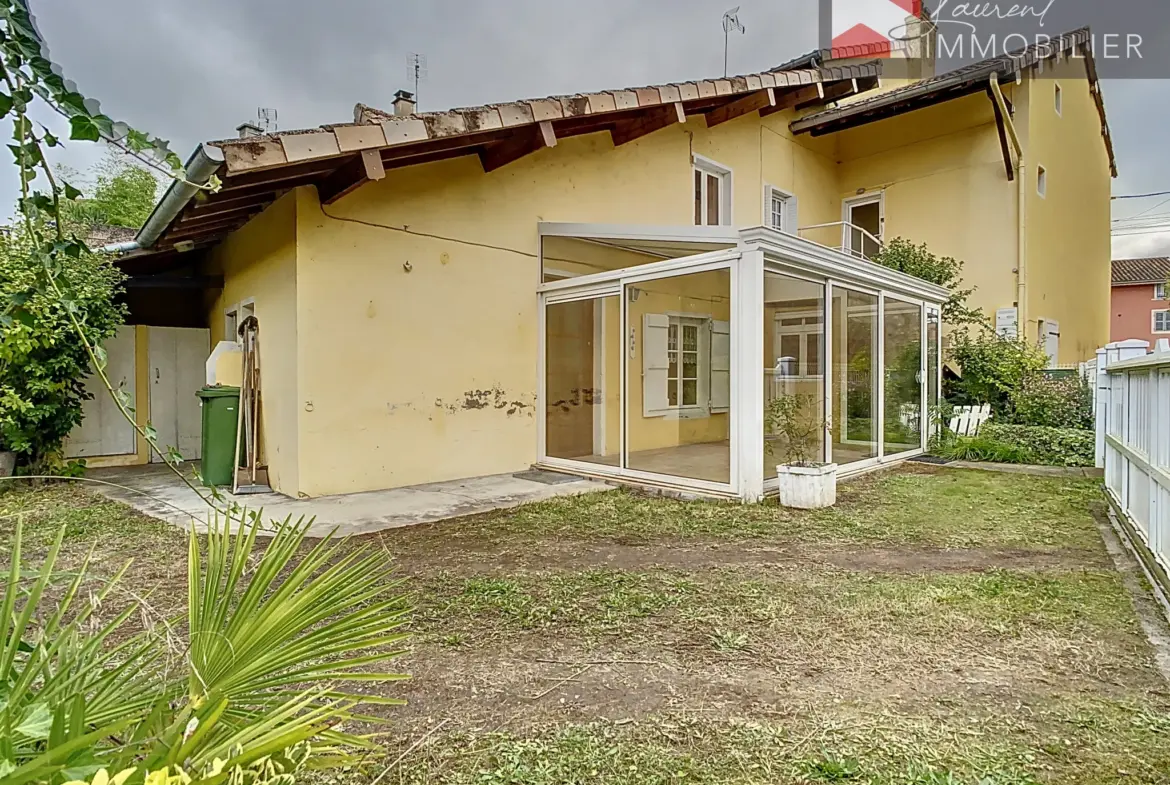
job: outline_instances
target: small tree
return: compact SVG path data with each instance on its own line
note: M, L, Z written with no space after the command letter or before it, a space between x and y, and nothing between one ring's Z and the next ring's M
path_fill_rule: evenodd
M81 227L100 224L133 228L140 228L153 209L156 199L159 182L152 172L134 163L124 155L111 150L96 170L92 196L79 198L62 204L62 214L67 223Z
M971 307L968 301L976 288L965 288L961 274L963 263L951 257L939 257L929 251L925 244L916 245L902 237L896 237L886 244L871 261L950 289L951 295L942 307L942 317L945 323L952 326L973 325L988 325L988 319L979 309Z
M17 230L0 235L0 300L14 304L11 321L0 332L0 444L18 454L23 465L50 472L59 467L61 447L66 436L81 420L83 402L91 397L85 390L84 380L89 372L90 360L85 346L77 339L70 313L84 326L91 341L98 345L111 337L125 318L125 306L116 302L124 276L106 258L87 253L59 258L58 278L69 295L65 300L34 286L43 264L29 235Z
M1026 379L1047 367L1048 358L1039 346L1021 338L1007 338L986 330L981 330L972 335L968 330L961 330L956 334L950 353L961 369L963 377L953 384L953 390L948 399L957 404L990 404L995 416L1010 419L1012 412L1012 397Z

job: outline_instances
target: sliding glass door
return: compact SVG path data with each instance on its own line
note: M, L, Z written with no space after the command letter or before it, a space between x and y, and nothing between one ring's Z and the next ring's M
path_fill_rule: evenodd
M922 335L922 309L919 305L888 297L884 299L884 426L883 430L884 456L920 449L922 442L924 383Z
M726 268L638 281L624 286L627 330L630 344L627 355L626 388L627 468L643 472L717 483L731 483L730 413L731 409L731 270Z
M556 302L545 307L545 393L544 404L546 456L614 466L620 463L620 361L621 355L620 298L615 295Z
M879 423L880 346L879 295L854 290L835 284L832 289L832 340L830 370L832 380L831 429L832 434L831 453L833 462L843 465L879 457Z

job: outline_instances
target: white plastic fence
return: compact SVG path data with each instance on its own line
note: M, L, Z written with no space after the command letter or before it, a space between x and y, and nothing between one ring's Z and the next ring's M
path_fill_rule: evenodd
M949 430L956 434L964 436L975 436L983 424L991 418L991 411L989 403L981 406L970 406L956 407L949 422Z
M1096 414L1097 436L1097 465L1104 468L1106 489L1115 503L1128 519L1128 523L1163 570L1170 572L1170 341L1162 339L1153 353L1148 353L1148 341L1132 340L1111 344L1097 352Z

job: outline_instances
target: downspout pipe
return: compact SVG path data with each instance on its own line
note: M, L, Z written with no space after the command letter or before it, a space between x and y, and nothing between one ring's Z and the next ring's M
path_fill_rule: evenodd
M189 158L185 166L185 180L173 180L167 190L133 240L104 246L101 250L108 253L121 254L152 247L165 230L201 188L224 163L223 152L217 147L201 143Z
M1009 139L1016 154L1017 162L1018 208L1017 243L1017 334L1021 336L1025 334L1027 329L1027 292L1026 271L1027 255L1026 232L1026 168L1024 151L1016 130L1012 116L1007 112L1007 106L998 81L998 74L993 72L989 79L992 94L1003 116Z

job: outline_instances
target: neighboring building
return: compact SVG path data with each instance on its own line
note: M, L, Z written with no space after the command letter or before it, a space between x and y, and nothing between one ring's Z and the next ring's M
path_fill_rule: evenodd
M1017 308L1019 329L1046 340L1061 364L1084 359L1108 339L1109 182L1114 160L1085 30L1034 49L878 94L875 63L786 68L744 76L417 114L408 94L399 94L393 115L359 104L352 123L202 144L188 163L188 177L198 183L217 173L223 189L197 197L185 183L172 185L120 264L151 291L149 317L133 308L138 387L181 440L195 396L177 379L194 367L250 312L260 323L263 451L273 487L293 497L352 492L515 471L533 464L751 499L770 486L781 447L763 429L763 409L777 396L806 393L822 403L831 430L816 452L855 471L916 454L925 446L925 404L937 398L941 289L867 262L885 240L900 235L966 262L965 274L987 314ZM188 345L157 332L175 328L196 336ZM143 450L117 460L144 461Z
M1117 341L1132 339L1148 340L1152 345L1160 338L1170 338L1170 298L1168 292L1170 277L1170 257L1117 260L1112 262L1111 309L1112 313L1110 340Z

